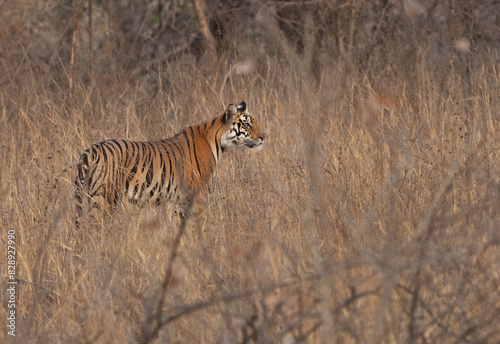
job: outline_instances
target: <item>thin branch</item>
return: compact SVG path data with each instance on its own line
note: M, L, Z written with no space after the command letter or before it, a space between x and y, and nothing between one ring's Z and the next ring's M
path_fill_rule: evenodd
M200 27L202 33L206 41L207 47L207 51L211 60L214 61L215 55L215 47L216 45L215 40L209 28L205 14L206 5L204 0L193 0L196 12L197 17Z
M93 38L92 17L92 4L93 0L88 0L88 16L89 36L89 45L90 65L90 73L92 77L93 75L93 65L94 61L93 56Z
M164 311L165 300L172 278L173 267L177 257L181 239L185 231L187 223L192 207L192 202L189 202L185 210L186 216L181 217L181 223L174 239L164 279L161 287L159 300L155 312L152 312L148 318L143 331L143 339L140 343L148 343L154 340L165 323L162 319L162 315Z
M79 25L79 21L84 9L85 0L82 0L79 10L77 4L77 0L73 0L73 26L72 43L71 54L70 67L69 90L70 97L72 97L74 82L75 61L76 47L77 34Z

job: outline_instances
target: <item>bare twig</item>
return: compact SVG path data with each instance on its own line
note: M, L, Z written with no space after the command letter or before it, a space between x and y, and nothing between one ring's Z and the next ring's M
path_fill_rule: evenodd
M92 4L93 0L88 0L88 15L89 35L89 45L90 65L90 73L92 77L93 75L93 48L93 38L92 17Z
M200 27L202 33L206 41L208 56L213 62L216 55L215 45L216 46L214 37L210 31L205 14L206 5L204 0L195 0L193 1L195 8L197 17Z
M74 84L75 64L76 44L77 36L79 25L79 21L84 9L85 0L82 0L80 4L80 8L77 7L77 1L75 0L73 2L73 26L72 43L71 54L70 67L69 90L70 97L72 97Z
M166 322L162 321L162 315L164 311L165 300L172 278L173 267L176 260L181 239L185 231L192 205L191 203L190 203L186 212L188 215L181 218L181 222L173 242L165 276L161 288L156 311L151 313L146 322L143 330L143 334L141 343L149 343L157 337L159 332Z
M424 258L430 239L434 232L433 220L436 214L439 209L439 205L443 202L444 198L449 192L453 184L455 174L458 169L458 163L450 173L442 185L442 187L433 199L433 201L426 214L419 226L418 232L423 236L422 241L420 245L419 260ZM412 283L414 286L412 297L410 304L410 317L408 325L409 338L410 342L414 342L416 338L416 311L420 301L420 291L422 280L420 277L423 267L424 266L420 265L414 275Z

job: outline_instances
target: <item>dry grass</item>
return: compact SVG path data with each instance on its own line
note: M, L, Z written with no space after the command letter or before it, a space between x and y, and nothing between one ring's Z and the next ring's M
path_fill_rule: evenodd
M397 59L366 74L342 62L325 64L319 80L311 77L298 56L285 60L267 54L257 60L255 72L232 76L230 59L222 58L210 67L187 55L159 69L154 80L129 78L112 72L75 83L73 98L43 67L31 65L28 54L20 64L25 69L6 70L0 91L1 164L0 169L0 251L5 257L7 229L17 231L18 322L15 340L1 325L0 342L78 343L82 342L112 343L143 342L160 320L157 342L196 343L296 343L496 342L500 336L500 237L499 233L500 213L500 76L496 54L484 48L470 62L470 87L463 78L463 70L446 58L441 64L430 63L435 52L422 48L416 49L407 66ZM73 181L77 156L91 143L110 138L151 140L169 137L187 125L206 121L221 112L228 103L244 100L267 132L266 145L258 155L247 151L228 152L217 169L214 191L203 215L181 224L168 205L149 209L120 209L113 215L84 226L84 240L79 241L74 226ZM5 293L0 314L7 315ZM162 291L165 305L158 312ZM165 284L169 266L173 273Z

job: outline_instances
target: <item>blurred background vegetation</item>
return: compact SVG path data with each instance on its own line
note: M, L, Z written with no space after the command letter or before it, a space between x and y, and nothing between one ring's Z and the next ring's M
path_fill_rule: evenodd
M387 65L392 64L410 80L417 77L415 67L416 51L425 54L437 77L445 79L450 63L463 70L465 81L468 77L470 63L478 59L485 58L484 54L497 55L500 37L499 20L499 5L497 1L452 0L432 1L416 0L274 1L240 0L206 1L202 0L110 1L4 1L0 5L2 84L11 88L16 84L20 85L35 74L39 77L39 87L68 90L72 79L85 84L117 78L128 84L142 83L154 91L160 87L158 73L168 65L179 63L179 59L195 59L197 67L204 76L213 77L220 68L233 68L234 73L246 74L254 71L264 75L269 65L266 60L273 59L285 64L295 56L303 60L305 72L314 76L317 83L321 81L323 69L340 65L345 74L354 71L368 77L382 69L391 72ZM161 87L168 88L174 81L167 78Z

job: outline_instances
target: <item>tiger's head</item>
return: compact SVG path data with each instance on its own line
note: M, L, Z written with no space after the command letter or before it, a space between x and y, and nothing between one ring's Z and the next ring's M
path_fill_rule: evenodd
M262 147L265 137L256 120L248 114L245 102L241 102L236 108L232 103L227 108L222 119L227 128L221 139L221 144L224 149L227 149L231 147L244 145L255 151L259 151Z

